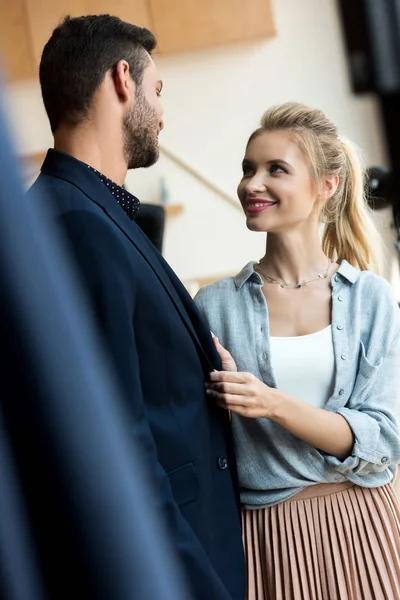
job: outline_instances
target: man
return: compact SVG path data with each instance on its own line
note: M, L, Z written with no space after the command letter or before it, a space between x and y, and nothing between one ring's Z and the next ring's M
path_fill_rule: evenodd
M132 438L122 410L123 403L114 401L120 392L106 364L91 318L81 310L85 300L71 270L69 258L42 205L26 199L3 115L0 81L0 477L0 597L4 600L31 600L83 598L101 600L161 600L187 600L186 588L159 514L148 502L149 491L140 452Z
M55 221L65 234L86 290L112 365L119 378L125 402L124 408L133 436L143 450L152 493L149 499L162 513L186 574L192 600L244 600L244 570L235 473L228 418L216 405L205 400L204 383L207 373L222 366L210 334L186 291L166 262L132 220L139 207L139 201L121 187L128 168L148 167L158 159L158 135L163 127L162 110L159 98L162 86L150 55L157 43L150 32L107 15L67 18L53 33L44 49L40 66L40 79L44 103L54 136L54 150L49 150L33 190L47 199Z

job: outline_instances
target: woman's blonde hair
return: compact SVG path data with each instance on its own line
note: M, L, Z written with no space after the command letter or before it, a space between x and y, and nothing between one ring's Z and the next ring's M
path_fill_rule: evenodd
M308 158L313 179L317 184L324 176L338 175L339 183L336 192L325 204L321 214L321 221L325 224L322 240L322 248L325 254L334 261L345 260L362 270L371 270L380 273L382 258L382 242L365 197L365 171L359 150L350 142L339 137L337 129L320 110L313 109L298 103L286 103L271 108L262 116L261 125L251 136L248 143L253 139L266 132L277 130L292 131L300 148Z

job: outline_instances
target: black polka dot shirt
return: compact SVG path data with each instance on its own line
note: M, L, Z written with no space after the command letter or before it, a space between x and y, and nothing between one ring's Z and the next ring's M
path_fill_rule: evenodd
M114 182L92 167L88 165L88 168L96 174L105 186L109 189L111 193L115 198L117 202L131 220L134 220L135 216L138 211L140 207L140 203L139 199L125 189Z

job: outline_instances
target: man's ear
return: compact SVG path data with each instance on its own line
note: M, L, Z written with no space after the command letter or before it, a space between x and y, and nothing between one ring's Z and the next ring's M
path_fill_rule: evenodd
M113 79L115 88L118 95L122 101L128 101L132 93L135 89L135 83L132 78L130 74L130 70L129 65L126 60L120 60L115 67L113 73Z

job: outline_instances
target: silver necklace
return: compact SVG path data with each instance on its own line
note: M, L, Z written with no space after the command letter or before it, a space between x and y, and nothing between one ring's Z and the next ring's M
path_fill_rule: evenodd
M319 273L317 276L310 279L301 281L296 283L286 283L285 281L275 278L274 278L263 271L260 266L260 262L257 263L255 270L259 272L263 276L265 280L270 282L279 284L283 288L300 288L313 281L324 278L327 278L332 261L331 259L328 259L328 264L326 269L323 273Z

